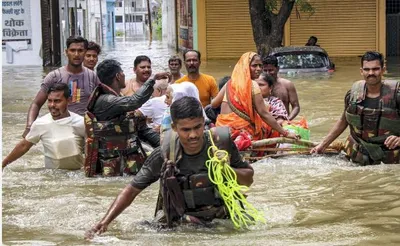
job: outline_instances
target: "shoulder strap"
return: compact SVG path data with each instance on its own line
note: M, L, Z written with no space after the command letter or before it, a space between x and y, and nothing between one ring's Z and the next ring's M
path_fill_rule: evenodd
M91 112L93 110L94 106L96 100L100 94L101 90L101 87L99 86L97 86L93 91L90 96L88 101L87 110L87 111Z
M384 80L381 92L381 98L383 103L383 107L389 108L393 108L393 109L397 108L397 97L400 96L400 93L398 93L400 85L400 82L393 80Z
M169 157L168 159L175 163L176 163L176 152L175 154L176 148L176 135L175 131L171 131L170 143L169 148Z
M51 77L53 80L54 81L57 83L62 82L62 75L60 71L60 68L58 68L54 70L49 73L46 77L48 76L52 76Z
M384 79L383 84L388 86L389 87L393 90L399 89L400 82L395 80L385 80Z
M173 162L174 164L179 158L180 160L181 152L180 146L178 142L179 141L178 136L175 131L171 129L166 132L162 142L161 143L161 149L164 160L168 160Z
M350 102L357 103L359 103L365 99L366 94L366 90L365 81L363 80L362 80L355 82L352 86L352 87L350 95Z

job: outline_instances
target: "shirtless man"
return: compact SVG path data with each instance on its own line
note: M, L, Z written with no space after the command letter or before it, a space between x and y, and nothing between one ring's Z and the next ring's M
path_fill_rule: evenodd
M129 80L125 82L126 86L121 92L124 96L132 96L150 77L152 73L151 62L150 58L146 56L142 55L141 56L137 56L134 61L134 68L133 70L136 75L136 77Z
M290 81L286 79L278 77L279 68L277 58L274 56L268 56L263 59L263 71L268 74L275 78L276 81L273 87L272 96L277 97L282 100L288 113L289 113L288 120L292 120L298 115L300 111L300 107L296 90L294 84ZM291 109L290 111L289 105L291 105Z

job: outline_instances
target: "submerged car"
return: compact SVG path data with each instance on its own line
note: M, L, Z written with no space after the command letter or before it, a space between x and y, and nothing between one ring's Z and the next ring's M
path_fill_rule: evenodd
M278 60L279 70L280 73L294 74L299 73L314 73L325 72L329 73L335 71L335 66L333 62L329 59L327 52L323 49L317 46L291 46L287 47L280 47L272 49L270 55L276 56Z

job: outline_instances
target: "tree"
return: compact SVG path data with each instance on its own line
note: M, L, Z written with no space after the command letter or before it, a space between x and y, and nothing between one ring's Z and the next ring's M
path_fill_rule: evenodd
M289 17L294 7L295 7L297 18L300 18L300 11L308 13L312 15L315 11L311 4L307 0L249 0L249 7L254 39L258 53L264 56L269 53L272 48L281 46L282 42L285 24ZM280 7L278 11L278 1L280 2Z

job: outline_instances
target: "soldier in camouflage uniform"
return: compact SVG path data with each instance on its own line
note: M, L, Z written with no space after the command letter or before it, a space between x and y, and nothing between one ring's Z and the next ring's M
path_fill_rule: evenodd
M141 192L156 181L160 180L160 194L156 208L156 222L166 222L169 227L182 222L205 224L215 218L226 218L227 212L224 202L220 198L218 190L209 178L209 170L206 166L206 161L210 159L208 151L213 144L211 138L219 149L227 151L229 155L224 165L230 165L234 171L239 184L249 187L253 182L254 171L250 164L244 161L230 137L229 128L225 127L215 127L210 132L204 131L204 118L202 105L198 100L192 97L183 97L171 104L172 130L166 133L168 137L164 139L160 147L153 151L139 172L127 186L123 189L115 200L102 220L93 226L84 236L88 239L93 238L95 233L100 234L106 231L110 223L130 205Z
M117 176L125 174L136 174L139 170L146 157L146 153L142 147L141 141L146 141L153 147L159 146L160 142L159 134L155 132L147 126L145 117L139 117L133 112L149 99L153 92L153 86L156 79L162 79L167 77L167 73L160 73L155 75L154 79L150 79L133 95L128 97L120 96L120 90L125 87L125 76L120 66L120 63L111 59L107 59L99 64L97 68L97 75L102 83L95 89L90 98L85 116L85 125L87 137L86 144L85 175L90 177L95 175L112 176Z
M400 82L391 80L382 80L382 76L385 71L383 56L377 52L366 52L361 59L361 74L365 79L354 83L351 90L346 94L345 101L345 109L340 119L332 129L322 143L312 149L311 153L320 153L342 133L346 129L349 124L350 127L350 134L347 139L345 145L346 156L353 161L362 165L381 164L379 163L391 164L400 163Z

